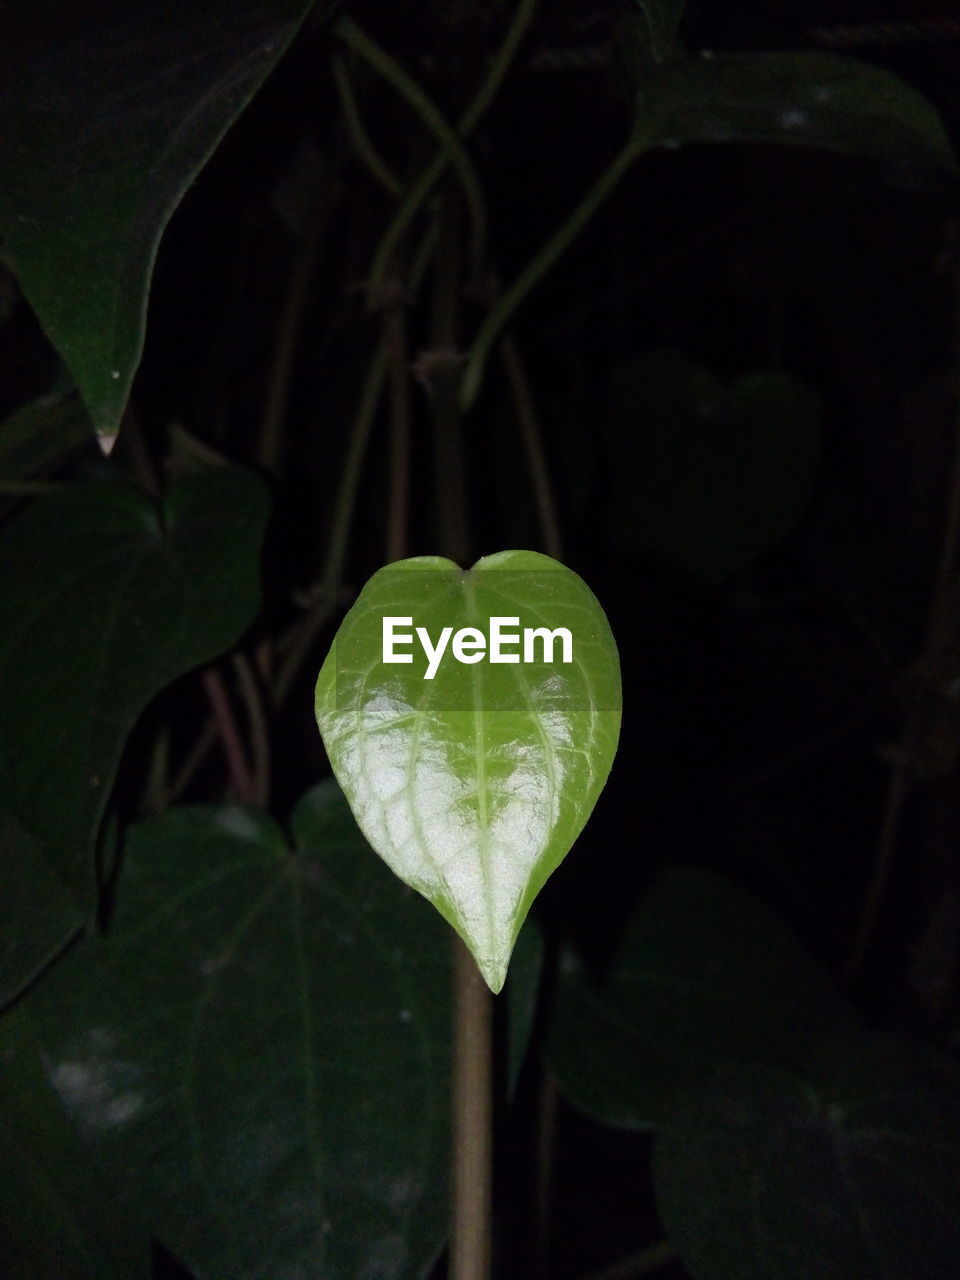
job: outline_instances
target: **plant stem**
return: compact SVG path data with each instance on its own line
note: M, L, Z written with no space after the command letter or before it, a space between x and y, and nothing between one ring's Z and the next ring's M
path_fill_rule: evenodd
M574 211L522 272L513 285L498 298L480 329L471 350L461 388L461 405L465 410L471 406L477 395L490 349L511 315L584 227L602 203L645 148L646 144L642 136L635 132Z
M555 559L562 559L562 547L556 511L534 401L515 338L508 332L501 342L501 352L528 461L544 546L547 553Z
M890 767L877 852L845 968L845 979L852 984L859 976L865 962L870 942L874 933L893 864L901 815L911 779L911 772L903 761L894 761Z
M341 16L333 26L337 34L387 80L410 105L447 153L463 187L471 223L472 258L476 264L480 262L486 233L486 208L481 186L474 166L457 133L415 79L394 59L349 18ZM416 210L412 211L396 230L402 206L375 253L368 283L368 295L372 307L380 305L380 293L400 238Z
M359 156L375 179L397 198L402 196L403 190L400 182L378 152L364 125L343 56L338 52L333 59L333 74L349 135Z
M434 427L437 495L440 532L445 555L464 566L469 553L469 543L459 401L460 358L457 349L460 301L460 208L456 190L448 185L442 194L437 214L436 255L434 282L431 348L418 359L418 376L427 388Z
M233 795L241 803L251 803L253 792L252 776L244 751L241 737L220 670L214 666L209 666L203 670L203 682L228 764Z
M283 430L300 331L320 246L327 223L323 215L330 206L331 192L326 186L301 240L291 272L279 322L260 429L259 461L266 470L276 472L281 461Z
M387 564L401 559L407 554L411 463L410 456L411 420L410 403L410 376L403 297L398 286L395 296L385 308L385 335L389 364L390 404L390 479L386 547Z
M252 803L262 807L267 805L270 787L270 744L269 731L261 689L250 661L240 652L233 655L233 664L249 722L252 764L250 799Z
M378 289L396 249L405 231L421 208L453 157L453 152L444 147L411 187L378 246L369 275L371 295ZM498 91L532 19L538 0L522 0L518 6L503 44L494 58L486 79L458 123L458 135L463 139L470 134L484 114Z
M472 955L458 935L453 935L454 1029L452 1095L452 1159L451 1232L449 1280L489 1280L491 1247L492 1123L492 998Z

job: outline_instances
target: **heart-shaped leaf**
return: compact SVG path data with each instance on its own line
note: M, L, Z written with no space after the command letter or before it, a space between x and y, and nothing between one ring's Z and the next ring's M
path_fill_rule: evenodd
M344 620L318 678L316 716L333 767L367 839L401 879L425 895L463 937L492 991L502 988L513 944L533 900L583 828L609 773L619 734L621 699L618 652L606 618L593 593L576 574L546 555L508 550L482 559L469 572L440 557L417 557L388 566L372 576Z
M87 938L0 1020L0 1275L11 1280L122 1280L145 1275L148 1237L157 1236L204 1280L359 1279L414 1280L431 1274L446 1233L450 1030L449 938L441 919L370 854L336 785L330 779L301 798L288 822L294 849L268 815L236 806L184 806L131 827L109 937ZM510 1075L515 1080L530 1031L540 960L537 936L526 929L518 942L509 991Z

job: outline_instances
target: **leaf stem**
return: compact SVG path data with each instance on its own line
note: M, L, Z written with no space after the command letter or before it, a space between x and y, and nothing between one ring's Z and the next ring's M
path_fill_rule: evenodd
M508 320L534 287L586 225L598 208L645 148L646 142L642 135L633 132L629 140L567 219L521 273L515 282L495 302L474 340L461 386L461 405L465 410L472 405L478 392L490 350Z
M453 934L454 1028L452 1098L452 1184L449 1280L489 1280L491 1249L492 1121L492 997L471 953L458 935Z

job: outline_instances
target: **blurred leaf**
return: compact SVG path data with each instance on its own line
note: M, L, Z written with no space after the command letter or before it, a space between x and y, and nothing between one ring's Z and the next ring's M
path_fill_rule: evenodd
M593 981L571 951L564 956L548 1048L549 1061L563 1091L577 1106L607 1124L638 1129L655 1128L671 1115L676 1089L709 1076L717 1067L730 1062L765 1063L789 1069L803 1067L815 1038L837 1017L838 1005L831 983L799 945L787 928L751 895L709 872L681 869L666 872L649 893L626 931L604 980Z
M0 999L9 1000L92 914L96 903L95 840L126 736L152 696L180 674L212 658L234 643L253 619L259 604L259 551L268 511L268 492L255 475L224 467L173 484L161 507L130 487L102 482L79 485L33 503L6 527L0 545L0 811L4 816L3 837L13 843L17 865L4 877L16 890L0 899Z
M654 58L658 62L665 58L676 45L676 34L687 0L637 0L648 26L651 48Z
M618 741L621 710L620 672L616 644L600 604L580 577L558 562L536 552L508 551L484 557L466 572L446 558L423 556L394 563L372 576L344 620L317 678L316 716L332 766L371 845L399 877L423 894L462 936L493 992L501 990L518 932L542 884L563 860L588 818L609 774ZM461 661L449 650L428 670L417 629L426 632L431 647L463 628L473 628L483 642L493 617L504 617L505 662L475 648ZM567 629L570 658L561 662L561 638L537 643L535 656L521 665L520 639L525 629ZM398 666L384 662L384 621L389 615L409 638Z
M676 1119L657 1136L655 1178L660 1218L684 1265L701 1280L833 1280L887 1280L893 1276L921 1280L948 1280L960 1273L960 1085L954 1072L934 1063L918 1050L894 1049L872 1036L835 1044L836 1062L849 1065L851 1053L857 1060L858 1087L846 1086L840 1097L828 1086L762 1068L732 1067L678 1097Z
M654 552L712 583L748 566L796 527L812 490L819 453L821 409L817 394L786 374L745 375L727 389L711 374L669 351L651 351L618 367L611 375L608 392L608 449L611 461L611 492L607 515L610 538L619 549Z
M308 0L199 0L189 5L124 0L64 35L61 23L50 21L30 47L7 49L6 88L0 91L0 241L28 301L71 371L99 434L115 435L142 349L149 282L160 235L188 186L286 48L309 5Z
M91 439L90 421L70 378L60 376L49 390L23 406L0 423L0 479L19 479L47 474L65 461L79 448Z
M956 171L956 158L939 114L925 97L893 73L842 55L822 52L705 55L696 61L668 61L640 84L635 127L651 146L678 146L691 143L728 142L768 142L811 147Z

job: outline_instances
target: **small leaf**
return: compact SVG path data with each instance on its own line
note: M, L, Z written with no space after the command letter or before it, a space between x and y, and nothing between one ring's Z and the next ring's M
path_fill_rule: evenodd
M548 1047L549 1063L566 1095L581 1108L606 1124L639 1129L655 1128L673 1114L676 1089L710 1076L717 1068L732 1062L753 1062L800 1070L807 1061L811 1044L835 1021L841 1007L832 985L785 926L754 897L714 874L691 869L676 869L665 873L651 890L627 928L612 964L602 980L592 980L572 951L564 955Z
M769 142L817 148L915 164L926 164L956 172L956 158L940 115L923 95L891 72L832 52L798 52L794 53L718 54L692 61L666 62L644 82L638 98L636 128L652 147L711 142Z
M24 294L72 373L99 435L115 436L142 348L148 289L160 234L194 177L288 45L309 5L308 0L199 0L187 6L150 0L146 3L107 6L106 14L65 34L48 12L32 46L5 53L18 64L0 97L0 239Z
M59 1201L64 1219L91 1228L89 1204L109 1189L118 1213L135 1223L141 1243L156 1235L197 1274L212 1280L358 1280L417 1280L431 1272L446 1235L450 1032L449 932L435 913L371 855L338 788L330 781L306 794L292 814L293 852L278 825L265 814L236 806L193 806L170 810L131 829L109 938L86 939L0 1021L0 1123L16 1124L22 1112L38 1119L26 1155L47 1171L46 1198ZM18 1233L34 1207L16 1196L3 1207ZM22 1167L19 1152L0 1153L0 1174ZM529 1035L529 1015L514 1040L519 1051ZM0 1237L0 1275L7 1270L6 1235ZM519 976L529 985L534 958Z
M160 507L133 488L101 482L78 485L34 502L5 528L0 546L0 768L0 836L11 846L16 863L4 876L17 890L0 898L0 1002L12 998L92 914L96 903L94 844L125 739L151 697L180 674L216 656L239 638L259 607L259 552L269 507L268 491L254 475L238 468L220 468L177 482Z
M747 374L726 388L713 375L672 352L654 350L615 368L608 384L608 450L611 460L611 491L605 520L612 543L626 551L655 553L711 584L747 567L782 540L800 521L812 490L819 458L822 412L819 398L810 388L786 374Z
M891 1072L887 1042L863 1034L834 1043L838 1065L854 1054L859 1058L859 1089L838 1094L830 1086L760 1067L732 1067L678 1097L676 1118L658 1135L655 1157L655 1182L660 1215L668 1237L692 1275L714 1280L832 1280L841 1277L876 1280L910 1276L910 1280L946 1280L960 1273L960 1087L954 1070L933 1064L921 1051L894 1050L899 1070Z
M480 560L469 572L440 557L416 557L382 569L370 579L342 624L316 683L316 716L331 762L367 840L401 878L429 899L463 937L492 990L500 991L518 930L543 883L563 859L588 818L610 770L619 734L621 696L618 654L607 620L595 597L577 575L546 555L510 550ZM551 661L539 641L531 661L521 661L522 643L515 638L506 661L490 662L491 618L509 619L503 631L518 638L526 629L568 630L571 661L564 661L559 637ZM462 628L474 628L489 645L458 660L449 648L431 671L413 628L424 628L432 651L444 629L452 649ZM397 631L414 637L405 650L409 666L384 662L384 620L388 617L408 619Z

